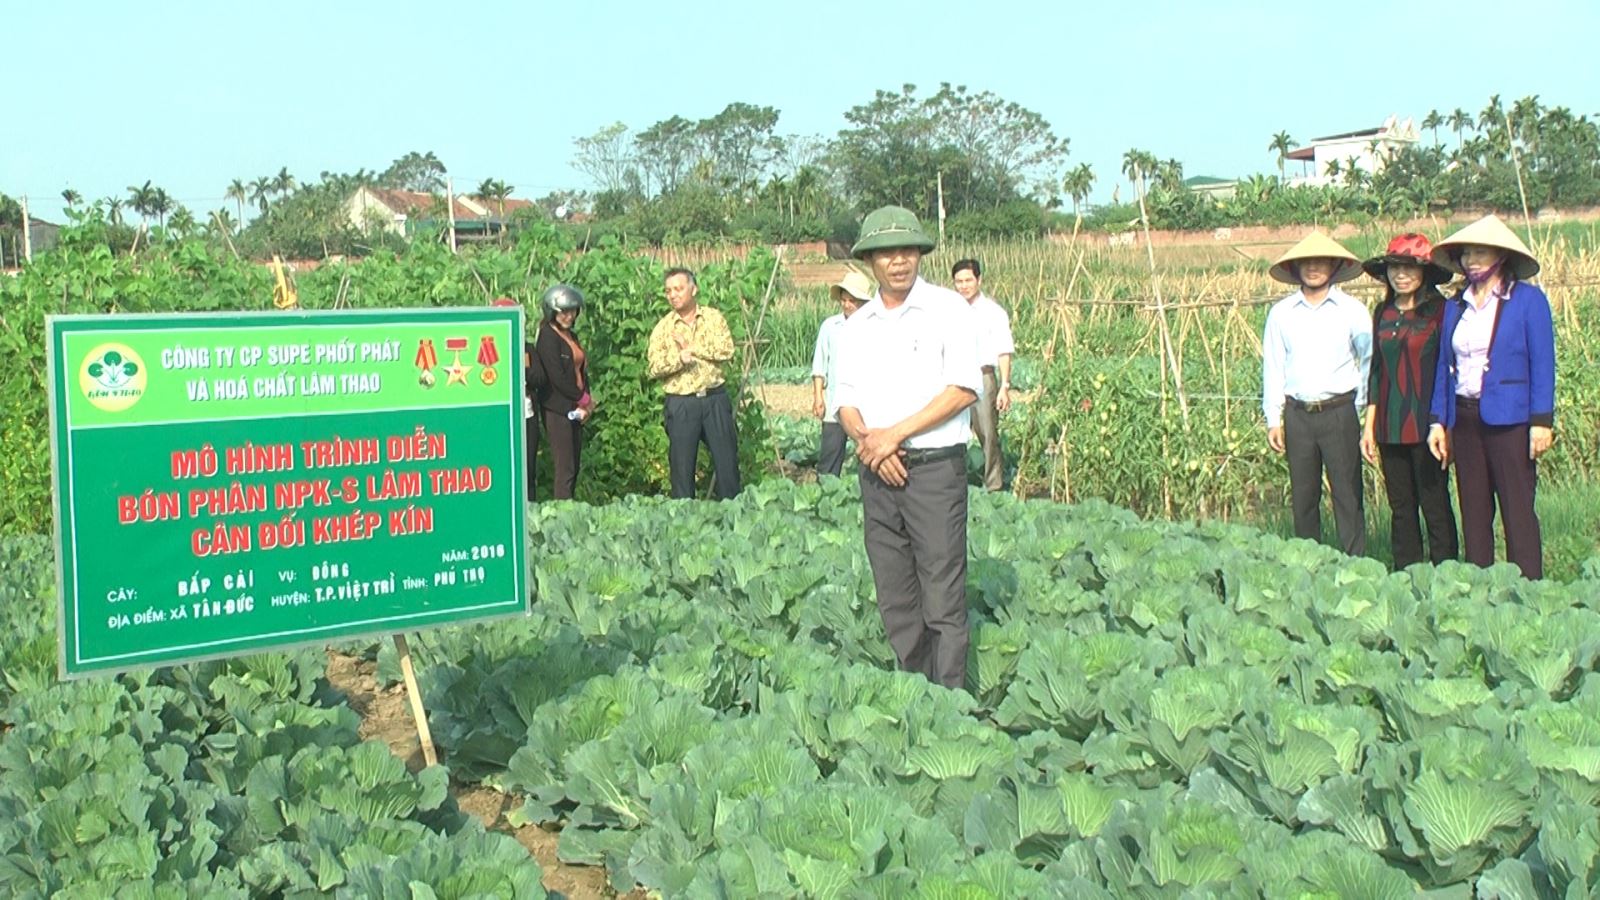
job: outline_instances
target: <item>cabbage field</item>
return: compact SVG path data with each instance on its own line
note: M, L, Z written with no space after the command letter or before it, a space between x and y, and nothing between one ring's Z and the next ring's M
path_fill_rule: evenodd
M974 493L969 583L975 630L969 692L951 692L894 670L873 603L853 484L828 478L818 484L762 483L728 504L631 498L606 506L539 505L530 525L540 595L532 618L424 633L412 642L444 765L411 775L382 743L358 741L356 714L327 684L319 651L199 664L99 681L54 684L54 614L47 541L7 538L0 567L4 685L0 690L0 895L29 896L539 897L540 870L517 843L456 810L449 784L485 784L512 796L511 821L559 828L562 859L605 866L618 890L641 885L668 897L1411 897L1421 888L1459 897L1588 897L1600 882L1600 679L1592 672L1600 633L1600 594L1591 580L1560 586L1455 564L1390 575L1379 564L1232 525L1151 524L1105 504L1062 505Z

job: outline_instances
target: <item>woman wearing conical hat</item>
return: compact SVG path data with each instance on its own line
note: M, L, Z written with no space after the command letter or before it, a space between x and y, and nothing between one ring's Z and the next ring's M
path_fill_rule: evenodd
M1263 341L1263 407L1271 449L1288 456L1295 536L1316 540L1321 534L1321 499L1324 470L1330 487L1340 545L1347 554L1362 555L1365 549L1360 450L1361 427L1357 410L1365 408L1373 325L1366 306L1336 286L1361 274L1361 263L1352 253L1324 234L1314 232L1281 257L1268 271L1273 279L1299 288L1271 307Z
M1549 301L1542 290L1526 281L1539 271L1539 264L1523 242L1498 218L1490 214L1455 233L1434 247L1433 261L1467 278L1466 289L1446 305L1432 405L1428 447L1441 464L1455 463L1465 560L1484 567L1494 563L1493 520L1498 507L1507 544L1507 557L1528 579L1542 578L1541 534L1534 504L1537 461L1552 444L1555 392L1554 332Z
M1425 236L1410 232L1391 239L1384 254L1363 262L1364 271L1385 285L1385 298L1374 313L1374 346L1367 393L1368 404L1361 449L1368 463L1381 467L1390 511L1392 559L1396 571L1424 560L1422 522L1426 523L1429 557L1434 564L1457 557L1458 541L1447 476L1430 454L1426 443L1445 301L1437 286L1450 282L1453 273L1432 261L1432 246Z

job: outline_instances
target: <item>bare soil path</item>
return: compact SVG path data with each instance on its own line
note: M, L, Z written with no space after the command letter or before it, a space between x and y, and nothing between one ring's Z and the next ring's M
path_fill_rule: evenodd
M553 894L573 900L644 900L648 895L642 888L620 895L610 887L605 871L597 867L565 864L557 858L558 831L532 826L512 827L505 819L506 812L520 804L516 798L476 785L458 783L452 779L449 789L461 810L479 818L487 828L510 835L523 845L542 867L544 887ZM376 664L329 649L327 677L333 687L344 693L351 708L361 717L360 735L365 739L382 739L413 773L424 767L420 743L402 684L382 688L375 677Z

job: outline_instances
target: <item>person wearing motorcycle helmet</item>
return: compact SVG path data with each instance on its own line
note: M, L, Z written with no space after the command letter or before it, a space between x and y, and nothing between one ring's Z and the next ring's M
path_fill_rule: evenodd
M543 292L540 301L542 319L534 344L529 373L536 404L542 415L545 434L550 446L553 468L552 497L557 500L573 499L579 470L584 426L593 410L587 371L587 356L572 329L584 305L584 295L574 286L557 283Z

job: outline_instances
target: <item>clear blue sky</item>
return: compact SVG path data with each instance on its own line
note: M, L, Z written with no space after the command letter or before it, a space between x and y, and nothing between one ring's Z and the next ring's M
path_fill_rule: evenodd
M1600 3L1593 0L1462 0L1423 6L1352 0L1329 4L1154 0L1116 3L808 0L804 2L430 2L347 0L261 4L210 2L82 3L7 3L0 13L0 193L31 196L34 215L57 218L66 186L93 200L150 180L199 214L222 205L227 182L288 170L303 181L328 171L380 170L409 150L436 152L460 187L499 177L526 198L586 183L570 165L573 139L619 119L635 130L676 114L699 119L736 100L779 108L781 133L834 135L846 109L909 81L930 94L942 80L991 91L1041 113L1071 142L1072 163L1089 162L1097 176L1095 199L1109 198L1124 150L1135 147L1184 162L1186 173L1228 176L1276 170L1268 139L1281 128L1300 140L1459 107L1476 114L1496 92L1508 103L1527 94L1591 117L1600 112L1600 69L1595 62Z

